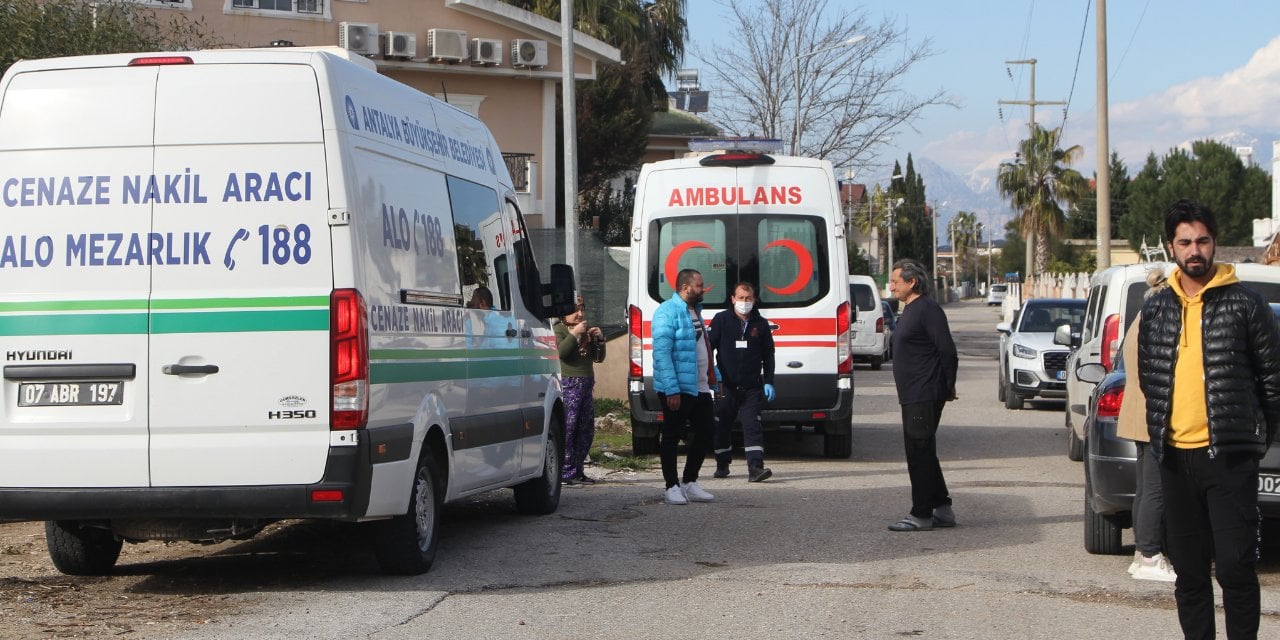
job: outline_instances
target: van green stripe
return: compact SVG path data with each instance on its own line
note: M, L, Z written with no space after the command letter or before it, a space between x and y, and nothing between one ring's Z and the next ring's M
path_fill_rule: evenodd
M151 313L151 330L156 334L238 332L295 331L329 331L329 310L256 311L236 311L193 313Z
M557 353L549 349L526 348L526 349L380 349L370 350L370 359L375 360L434 360L492 358L531 357L553 356Z
M149 301L145 299L8 302L0 302L0 312L94 311L132 311L154 309L200 309L221 308L225 309L277 307L318 307L327 309L330 303L329 296L292 296L284 297L210 298L184 299L157 299Z
M247 308L276 307L319 307L328 309L330 302L329 296L295 296L291 297L218 298L180 299L154 299L151 304L153 309L172 309Z
M82 335L146 334L148 316L144 312L134 314L93 314L0 316L0 336Z

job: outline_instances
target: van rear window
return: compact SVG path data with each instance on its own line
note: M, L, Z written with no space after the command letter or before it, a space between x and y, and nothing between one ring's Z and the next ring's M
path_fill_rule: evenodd
M710 308L727 308L734 284L744 280L755 284L760 308L806 307L829 292L828 248L822 232L824 222L817 216L752 214L747 215L712 215L657 219L650 224L649 237L658 239L648 245L648 292L655 301L668 300L674 292L674 280L680 270L690 268L701 271L706 288L704 306Z

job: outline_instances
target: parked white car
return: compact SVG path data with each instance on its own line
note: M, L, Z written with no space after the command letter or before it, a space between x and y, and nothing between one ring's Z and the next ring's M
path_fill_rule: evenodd
M879 370L890 357L890 335L887 330L877 283L869 275L849 275L849 298L856 310L856 316L853 325L852 355L855 361L869 362L873 370Z
M1001 333L998 397L1010 409L1021 409L1025 400L1035 398L1065 398L1066 363L1069 351L1066 347L1054 344L1054 334L1059 326L1068 325L1077 333L1085 315L1085 299L1033 299L1027 301L1012 322L1000 322L996 327Z
M1007 293L1008 285L1004 284L993 284L988 287L985 303L989 306L994 306L1002 304Z

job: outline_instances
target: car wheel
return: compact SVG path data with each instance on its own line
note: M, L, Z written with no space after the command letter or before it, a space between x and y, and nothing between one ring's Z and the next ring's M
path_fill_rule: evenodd
M1074 429L1068 423L1067 428L1068 452L1067 453L1069 460L1079 462L1083 460L1084 444L1082 440L1076 436Z
M1007 389L1002 370L999 377L998 386L998 400L1001 402L1005 402L1007 394Z
M870 360L871 370L880 370L884 362L884 355L872 356Z
M1089 474L1086 468L1085 477L1084 526L1085 550L1092 554L1118 555L1123 553L1122 540L1122 529L1116 523L1112 517L1102 515L1095 512L1093 506L1093 494Z
M1005 396L1004 400L1006 408L1013 410L1021 410L1024 405L1024 399L1013 390L1011 384L1006 383L1004 392Z
M375 556L383 572L392 575L417 575L427 572L433 564L438 545L443 494L440 478L440 463L436 460L434 451L428 449L423 451L415 474L408 512L390 519L372 523Z
M633 433L632 438L632 456L656 455L660 452L659 439L658 435L650 436L640 436Z
M113 532L107 529L87 526L78 521L46 521L45 526L46 542L50 557L55 567L63 574L85 576L100 576L109 574L117 561L122 547L123 541L115 536Z
M836 459L848 459L852 452L852 434L837 435L828 434L824 436L824 450L823 454L825 458Z
M515 486L514 491L517 511L523 514L534 515L543 515L553 513L558 507L561 491L561 471L563 463L563 423L560 414L553 414L550 421L542 475L538 477Z

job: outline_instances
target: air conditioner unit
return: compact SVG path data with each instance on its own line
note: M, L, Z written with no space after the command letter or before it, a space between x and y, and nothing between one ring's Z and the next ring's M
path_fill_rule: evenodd
M385 57L412 58L416 56L417 49L416 34L402 31L390 31L379 34L382 41L382 52Z
M470 57L473 65L479 65L494 66L502 64L503 56L502 46L504 41L497 39L473 38L471 42Z
M468 59L468 44L466 31L446 29L428 29L427 34L427 57L434 60L453 62L459 62Z
M371 56L379 54L378 33L378 27L377 23L339 22L339 46L358 54Z
M546 41L536 40L517 39L512 41L512 66L518 68L546 67L548 58Z

